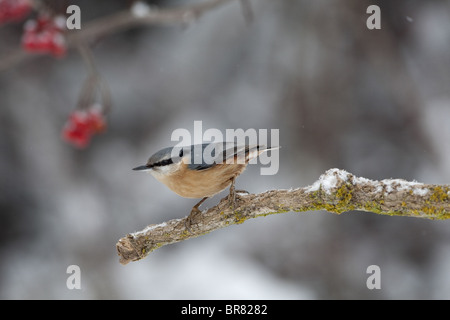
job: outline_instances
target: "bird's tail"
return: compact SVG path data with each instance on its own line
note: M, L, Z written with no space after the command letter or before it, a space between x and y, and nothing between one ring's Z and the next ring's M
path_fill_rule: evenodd
M257 158L260 155L265 152L272 150L277 150L281 147L279 146L271 146L269 147L265 145L255 145L251 146L247 146L245 152L245 163L247 163L253 159Z

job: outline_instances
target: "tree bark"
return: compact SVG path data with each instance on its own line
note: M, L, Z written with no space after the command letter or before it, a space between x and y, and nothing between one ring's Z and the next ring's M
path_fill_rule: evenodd
M312 185L307 187L287 190L273 190L258 194L238 194L236 198L236 207L232 211L226 198L222 199L219 204L202 212L193 218L189 230L185 226L186 218L172 220L158 224L149 225L141 231L129 234L118 241L116 248L122 264L142 259L154 250L162 246L200 236L215 230L231 225L240 224L249 219L268 215L293 211L298 212L322 210L338 214L349 211L365 211L385 215L391 215L432 219L450 219L450 185L433 185L407 181L400 179L390 179L375 181L355 176L343 170L331 169L326 172Z

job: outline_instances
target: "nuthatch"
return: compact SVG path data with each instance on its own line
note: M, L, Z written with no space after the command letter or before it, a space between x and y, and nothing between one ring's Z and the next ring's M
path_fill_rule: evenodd
M204 198L194 206L188 218L186 227L189 229L190 221L194 213L199 212L198 208L206 199L215 195L230 186L229 200L234 209L235 197L235 178L241 174L245 169L250 160L255 159L262 153L275 148L268 148L262 145L238 145L232 142L221 142L217 143L207 143L199 145L193 145L185 147L171 147L165 148L157 152L150 157L146 165L140 166L132 170L146 171L150 172L154 177L180 196L188 198Z

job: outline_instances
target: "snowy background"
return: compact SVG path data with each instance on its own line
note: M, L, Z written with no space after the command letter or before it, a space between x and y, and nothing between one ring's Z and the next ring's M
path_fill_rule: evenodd
M61 128L76 104L87 71L77 51L72 50L64 60L40 55L0 72L0 299L378 299L450 299L450 222L383 216L359 211L337 215L325 212L290 213L259 218L191 240L158 249L142 261L120 265L115 247L118 239L149 224L186 216L197 200L180 198L148 175L133 172L131 168L143 164L154 151L173 144L169 139L174 128L193 129L194 120L203 120L203 128L280 129L280 170L276 176L260 176L258 166L251 166L237 181L237 188L254 192L311 185L325 170L336 167L370 179L400 178L438 184L450 184L450 1L403 0L394 1L252 0L254 20L247 24L237 1L216 9L189 26L139 27L100 38L92 47L99 71L111 89L113 104L106 133L96 136L86 150L77 150L61 140ZM81 7L82 23L127 7L129 1L84 1L71 1ZM20 45L21 23L0 27L0 54L5 54ZM372 4L381 6L382 30L366 29L366 8ZM81 267L81 290L66 289L67 268L72 263ZM381 267L381 290L368 290L366 268L373 263ZM188 3L181 0L153 2L162 6ZM206 206L216 204L227 192L207 201Z

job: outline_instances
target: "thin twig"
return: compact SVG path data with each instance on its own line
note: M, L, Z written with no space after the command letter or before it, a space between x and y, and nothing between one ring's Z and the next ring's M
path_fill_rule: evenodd
M205 211L191 219L190 231L186 230L185 223L185 218L172 220L155 225L150 225L141 231L129 234L118 241L116 247L122 264L142 259L154 250L162 246L200 236L210 232L230 225L242 223L249 219L268 215L293 211L298 212L324 210L338 214L352 210L373 212L377 214L415 217L433 219L450 219L450 185L433 185L407 181L399 179L389 179L378 181L357 177L343 170L330 169L319 178L313 185L303 188L287 190L273 190L258 194L242 194L237 197L236 207L233 212L228 206L228 201L224 199L217 205Z
M111 105L111 96L110 92L109 87L106 82L102 78L99 73L94 60L93 54L91 50L83 41L77 44L78 50L87 68L88 72L88 76L84 83L80 96L77 109L82 109L86 108L91 107L94 101L95 96L94 94L100 92L101 101L102 113L106 114L110 111Z
M84 23L80 30L68 30L66 34L68 46L72 47L81 42L88 43L93 40L98 39L107 35L128 29L132 27L143 25L184 25L198 19L207 12L225 4L237 1L238 0L211 0L200 3L167 9L160 9L153 7L149 7L149 11L144 14L136 14L131 10L126 10L104 17L98 18L90 22ZM0 59L0 72L9 68L27 59L36 56L32 54L28 54L21 49L17 49Z

